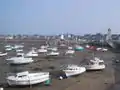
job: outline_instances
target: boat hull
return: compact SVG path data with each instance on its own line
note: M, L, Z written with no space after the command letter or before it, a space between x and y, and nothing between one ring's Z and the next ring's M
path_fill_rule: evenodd
M38 73L33 73L31 74L30 74L26 76L22 75L19 77L13 76L9 76L6 78L7 80L8 85L13 86L15 86L18 85L16 86L20 85L21 86L26 85L30 85L42 83L48 81L46 80L50 80L49 72L47 75L47 73L42 75ZM22 76L24 77L21 77Z
M82 66L81 70L73 71L64 71L67 77L75 76L81 74L85 72L87 70L83 67Z
M86 70L101 70L105 69L105 65L89 65L85 66L86 68Z
M39 53L47 53L47 50L38 50Z
M27 54L24 56L31 57L37 57L39 55L37 54Z
M2 53L4 54L0 54L0 57L5 56L8 54L6 53Z
M32 63L34 61L32 60L8 60L7 62L10 64L25 64Z
M12 86L16 85L16 86L20 85L19 86L25 85L29 85L38 84L46 81L50 79L49 77L47 78L39 79L31 80L19 81L7 80L8 85Z

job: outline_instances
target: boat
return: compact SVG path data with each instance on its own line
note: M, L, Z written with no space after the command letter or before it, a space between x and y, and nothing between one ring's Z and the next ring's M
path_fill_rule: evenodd
M16 52L23 52L23 49L16 49Z
M108 49L106 48L102 48L103 53L104 52L108 51Z
M31 58L26 57L22 56L16 56L18 57L14 57L6 59L6 61L10 64L25 64L32 63L34 60Z
M15 49L23 48L25 46L21 45L15 45L14 48Z
M96 57L95 56L93 60L89 60L87 63L87 65L85 65L87 71L88 70L101 70L105 69L105 66L104 61Z
M97 51L101 51L105 52L109 50L106 48L96 48Z
M61 47L65 47L67 45L65 44L60 44Z
M40 53L46 53L47 51L47 47L45 46L41 46L40 50L39 48L38 51Z
M0 57L5 56L8 54L6 53L0 52Z
M56 47L51 47L53 48L49 47L48 50L57 51L59 49Z
M56 51L52 51L48 53L47 52L47 56L58 56L60 53Z
M87 45L84 47L88 48L91 46Z
M74 76L84 73L86 70L86 68L84 67L72 64L69 64L63 67L63 71L64 71L67 77Z
M48 47L48 45L42 45L41 48L43 49L47 49Z
M75 50L78 51L83 51L84 49L82 46L76 45Z
M7 48L11 48L13 46L9 45L7 45L3 47Z
M74 50L70 49L69 49L64 53L67 54L74 54L76 52Z
M17 56L23 56L25 54L22 52L17 52Z
M11 47L5 49L6 51L10 51L14 49Z
M73 47L68 47L69 50L73 49Z
M73 50L67 50L65 54L74 54L76 52Z
M14 86L19 85L21 86L26 85L31 85L45 82L48 80L50 80L50 77L49 72L43 72L31 73L27 71L23 71L25 72L14 73L10 75L8 75L6 79L8 84L8 85L12 86L16 85Z
M30 57L37 57L38 55L38 53L34 50L29 51L26 55L25 53L25 56Z

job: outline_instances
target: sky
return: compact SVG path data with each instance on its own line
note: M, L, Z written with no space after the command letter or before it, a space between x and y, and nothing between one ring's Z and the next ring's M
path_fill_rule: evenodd
M69 33L78 34L95 33L99 32L102 33L106 33L108 28L111 28L113 33L120 33L120 0L0 0L0 34L58 34Z

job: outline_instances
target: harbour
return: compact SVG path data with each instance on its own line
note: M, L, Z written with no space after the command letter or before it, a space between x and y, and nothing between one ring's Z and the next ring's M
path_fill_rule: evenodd
M68 55L68 56L63 53L67 48L65 49L57 49L59 50L61 54L59 56L53 57L45 57L44 54L39 54L39 56L37 57L33 57L34 62L26 65L12 65L6 64L6 57L0 57L0 70L1 72L0 83L5 87L4 90L62 90L68 90L79 89L77 88L84 90L94 90L92 89L99 90L114 90L109 87L115 88L115 85L118 83L119 73L117 70L119 70L119 66L115 63L113 62L113 58L118 58L119 60L119 53L110 52L109 48L107 52L95 51L95 56L99 57L105 61L106 68L104 70L100 71L96 71L86 72L82 74L75 77L71 77L66 79L60 80L58 78L54 78L54 74L55 72L60 70L60 66L64 64L81 64L85 57L91 57L93 51L85 49L86 50L80 51L76 51L74 55ZM7 84L6 81L5 76L6 78L7 73L21 71L21 70L36 71L46 71L50 72L53 77L51 80L51 84L52 85L48 86L41 84L34 85L21 87L12 87L5 85ZM26 44L24 41L24 47L26 52L27 52L31 49L30 48L34 46L34 47L38 48L40 47L40 43L35 43L37 44L32 45L33 43ZM16 55L16 52L12 51L10 52L8 52L8 56L10 56L11 57ZM117 69L115 68L116 66L117 68ZM116 90L118 89L114 89Z

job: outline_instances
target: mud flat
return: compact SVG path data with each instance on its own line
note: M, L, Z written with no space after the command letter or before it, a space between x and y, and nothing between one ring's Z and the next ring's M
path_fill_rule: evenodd
M115 66L113 65L112 58L117 56L116 55L116 54L109 51L107 52L97 52L94 54L104 60L106 65L106 69L102 71L86 72L85 73L80 75L76 77L72 77L67 79L61 80L59 80L55 78L52 79L52 84L49 86L45 86L40 84L31 86L32 87L26 86L28 87L7 87L3 90L110 90L110 89L116 82L116 75ZM47 58L43 55L39 55L39 57L35 58L34 57L35 62L27 65L17 66L11 66L7 64L6 65L5 58L7 57L4 57L0 58L0 82L2 83L6 83L5 78L7 72L12 72L16 70L17 69L33 71L50 71L50 72L59 70L61 65L66 64L80 64L81 61L86 57L90 57L92 54L86 50L87 51L77 52L76 53L76 54L72 56L67 56L61 55L58 57L51 58ZM31 48L29 47L25 46L28 48ZM62 50L61 52L63 52ZM11 51L10 53L12 53Z

